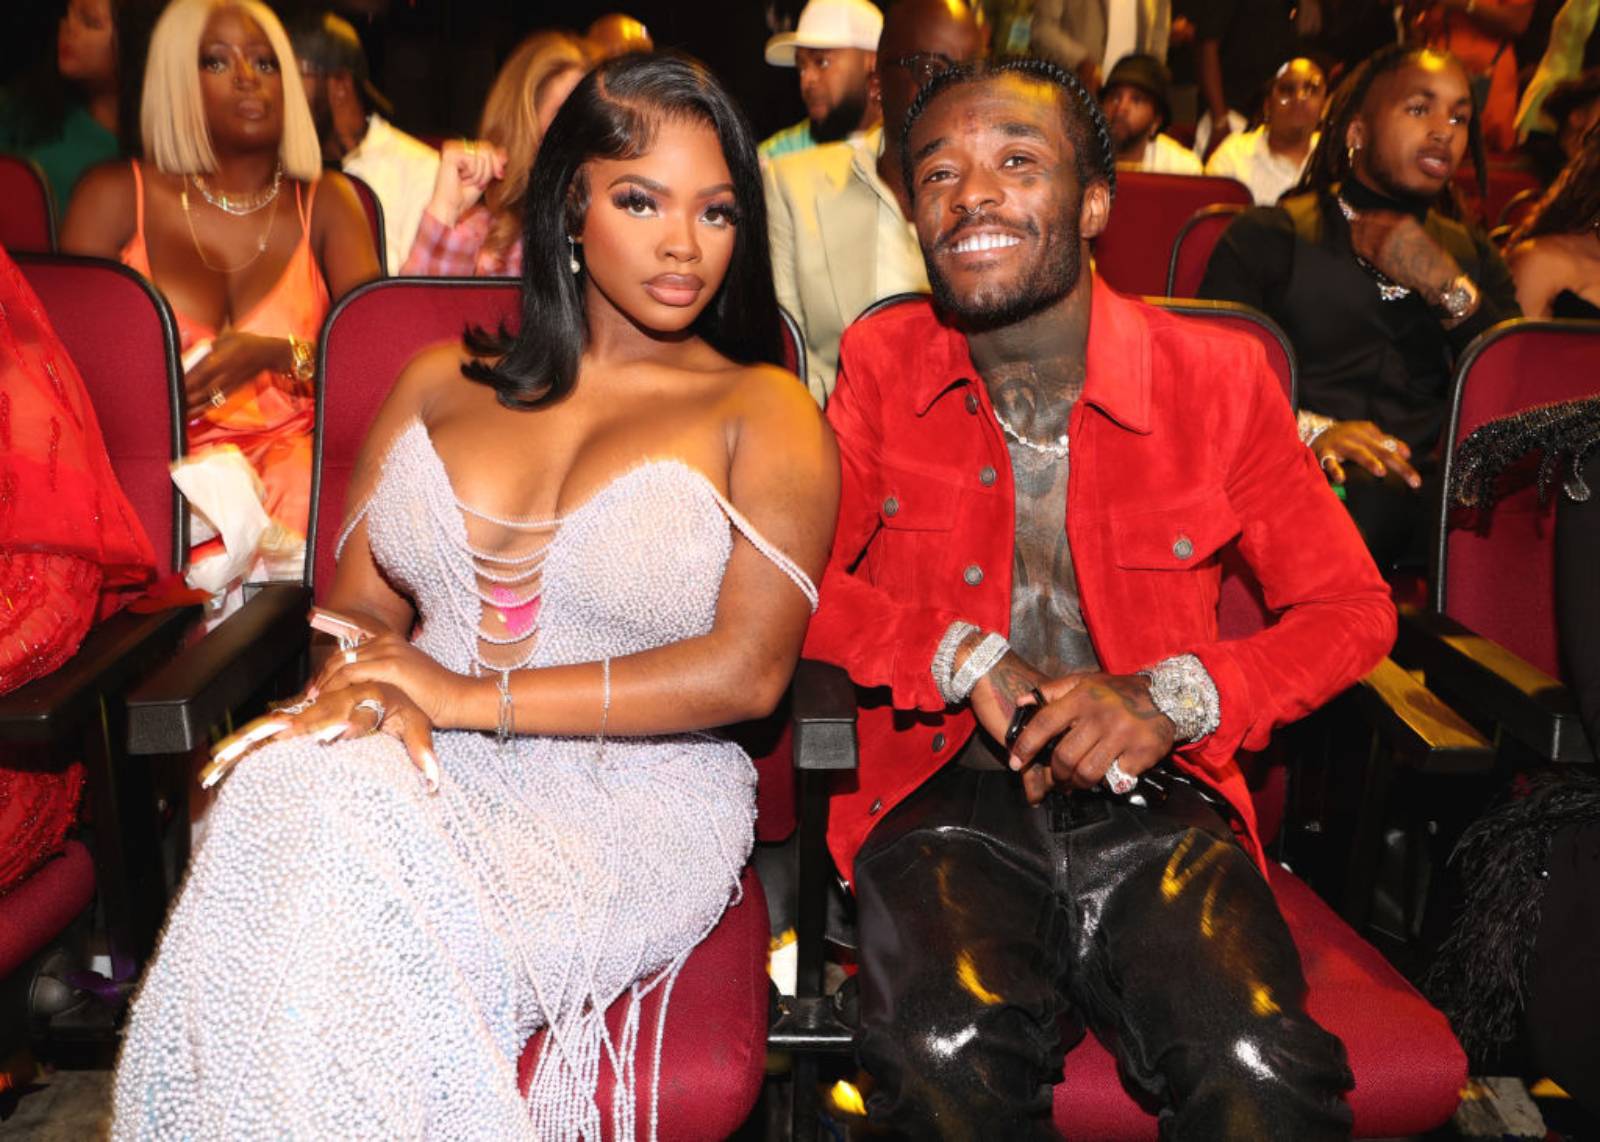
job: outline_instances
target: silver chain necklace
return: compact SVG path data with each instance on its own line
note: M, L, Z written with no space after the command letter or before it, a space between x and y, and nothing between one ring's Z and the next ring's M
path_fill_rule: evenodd
M1395 282L1367 260L1356 254L1356 261L1361 268L1374 278L1381 300L1388 302L1402 300L1411 294L1411 289ZM1336 195L1336 202L1347 222L1352 221L1357 217L1357 211L1340 195Z
M1069 441L1067 433L1062 433L1055 442L1039 442L1023 436L1008 423L996 409L995 418L1004 432L1018 443L1032 451L1057 458L1064 459L1069 456Z
M224 192L213 192L207 185L203 176L196 174L191 177L205 201L217 209L234 216L244 216L257 212L276 200L280 190L283 172L281 163L276 166L271 186L248 196L230 195Z

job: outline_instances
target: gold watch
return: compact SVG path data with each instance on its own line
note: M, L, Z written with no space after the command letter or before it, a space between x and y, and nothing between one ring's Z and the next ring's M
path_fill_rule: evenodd
M302 382L309 382L313 379L315 370L314 347L312 343L290 335L288 339L291 347L292 363L289 373L295 379Z

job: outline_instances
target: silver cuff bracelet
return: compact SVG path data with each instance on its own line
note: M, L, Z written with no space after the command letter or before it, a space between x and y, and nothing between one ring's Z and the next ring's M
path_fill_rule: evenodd
M1198 657L1186 654L1165 659L1149 669L1138 672L1149 679L1149 688L1152 701L1156 708L1172 722L1175 728L1175 742L1182 744L1195 741L1215 731L1220 722L1220 699L1213 680Z
M954 669L954 658L960 646L970 634L976 633L979 628L973 624L961 620L951 624L939 642L932 660L931 673L936 689L949 706L959 704L962 699L952 694L952 677Z
M1319 435L1337 422L1334 418L1301 409L1296 415L1298 435L1304 445L1309 447Z
M951 692L957 696L956 701L966 701L979 680L992 669L1010 649L1009 644L1003 636L992 632L987 634L970 653L951 681Z

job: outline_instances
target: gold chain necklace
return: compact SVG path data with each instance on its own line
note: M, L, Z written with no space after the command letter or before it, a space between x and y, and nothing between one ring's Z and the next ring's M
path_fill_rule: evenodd
M271 203L272 208L268 215L265 226L256 241L256 251L244 261L232 267L214 264L206 255L193 222L186 181L180 191L180 201L193 244L202 263L211 271L230 275L244 270L258 260L267 249L277 210L278 197L274 193Z

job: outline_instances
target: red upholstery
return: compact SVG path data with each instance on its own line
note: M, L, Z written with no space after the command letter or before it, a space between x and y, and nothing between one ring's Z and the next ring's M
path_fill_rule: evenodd
M1544 195L1542 188L1534 187L1517 192L1501 209L1495 221L1496 228L1507 227L1514 230L1530 217Z
M1095 242L1095 266L1103 278L1118 291L1130 294L1158 295L1165 291L1174 244L1185 224L1200 208L1230 203L1248 207L1252 202L1250 191L1234 179L1118 171L1115 204L1109 224Z
M20 156L0 154L0 243L13 255L19 252L49 253L55 249L54 217L51 197L43 174L33 162Z
M9 893L0 898L0 979L5 978L47 944L87 907L94 891L93 863L87 849L78 841L68 841L62 853L47 862Z
M1508 474L1505 493L1491 513L1452 511L1443 540L1436 606L1451 618L1507 648L1552 676L1559 676L1557 637L1553 613L1554 583L1553 560L1554 500L1541 508L1529 465ZM1531 406L1600 394L1600 322L1545 322L1520 320L1501 324L1478 340L1464 356L1458 370L1457 405L1450 437L1453 446L1484 422Z
M1246 207L1235 202L1205 207L1195 212L1183 225L1173 245L1166 287L1167 296L1182 298L1197 297L1210 256L1225 229Z
M520 299L517 283L504 279L396 279L374 282L349 294L329 316L322 340L314 486L309 548L314 550L313 585L322 590L332 580L334 544L345 512L345 493L354 462L376 410L404 365L430 344L457 338L468 323L492 327L519 319ZM765 899L753 872L746 870L743 899L692 954L672 994L661 1065L660 1138L665 1139L722 1138L733 1132L753 1107L764 1069L768 987L766 969L769 928ZM758 816L793 822L793 777L786 764L780 777L776 760L759 763ZM658 995L646 1004L639 1058L641 1081L652 1055ZM533 1040L523 1054L522 1082L527 1083L539 1040ZM625 1012L625 1000L608 1012L614 1028ZM602 1105L609 1099L610 1079L602 1073Z
M141 276L119 264L105 260L46 255L19 255L15 260L43 304L53 326L79 370L95 408L104 440L119 482L147 531L158 560L169 559L173 567L181 566L174 491L169 475L170 463L183 452L183 440L171 414L172 402L178 399L181 371L175 321L166 300Z
M745 1119L756 1102L764 1072L768 987L765 965L769 934L765 899L757 876L747 868L743 878L743 896L688 960L670 997L664 1031L659 1102L659 1138L664 1142L726 1139ZM641 1137L648 1137L648 1090L661 994L659 987L643 1003L637 1067ZM525 1092L545 1039L542 1033L528 1042L518 1066L519 1087ZM609 1111L615 1073L603 1060L598 1101L610 1140ZM608 1010L608 1024L615 1035L628 1006L626 997Z
M1516 196L1526 190L1539 188L1540 184L1537 176L1530 168L1507 164L1502 161L1491 160L1488 166L1486 195L1480 197L1474 169L1468 164L1458 169L1452 181L1465 199L1473 220L1486 227L1497 225L1502 213Z
M386 250L386 224L381 203L372 187L357 175L343 172L355 190L368 220L371 230L379 268L385 268Z
M1274 864L1269 871L1272 887L1299 949L1309 985L1308 1008L1313 1018L1344 1041L1356 1083L1349 1097L1358 1138L1418 1135L1444 1122L1454 1110L1467 1077L1467 1061L1445 1019L1299 879ZM1157 1138L1157 1119L1138 1105L1122 1088L1111 1052L1091 1037L1067 1055L1064 1082L1055 1089L1054 1121L1069 1137L1108 1142L1146 1142Z

